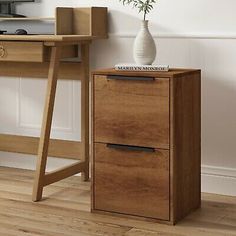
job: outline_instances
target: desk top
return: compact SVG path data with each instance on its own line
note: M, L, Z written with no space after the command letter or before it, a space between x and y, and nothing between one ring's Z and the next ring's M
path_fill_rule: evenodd
M98 37L86 35L0 35L0 41L31 41L50 42L67 42L84 41L88 41L100 38Z

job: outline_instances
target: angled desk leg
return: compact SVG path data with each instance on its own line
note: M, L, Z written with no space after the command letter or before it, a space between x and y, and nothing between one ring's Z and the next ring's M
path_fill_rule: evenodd
M41 133L38 150L38 157L35 176L35 180L33 190L32 200L37 201L41 200L44 184L44 179L45 173L48 154L48 151L50 136L52 120L54 105L56 91L57 83L58 72L59 68L61 53L61 47L55 46L52 47L50 64L49 68L47 88L46 98L45 103Z
M90 123L89 116L90 105L89 102L89 96L90 92L89 87L90 76L89 71L89 45L88 43L86 44L82 44L81 47L81 62L82 64L81 69L83 70L81 74L82 74L81 83L81 139L82 147L81 160L83 160L85 164L85 167L83 172L82 173L82 180L87 181L89 180L89 158L90 154L89 149L90 151L89 144L90 138L89 127L89 121Z

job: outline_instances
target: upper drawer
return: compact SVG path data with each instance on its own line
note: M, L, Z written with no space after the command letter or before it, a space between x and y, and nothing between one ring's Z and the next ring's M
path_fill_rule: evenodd
M149 147L169 149L169 79L165 78L160 78L156 79L152 78L143 78L115 77L94 75L94 138L96 142L111 143Z
M44 47L42 42L18 42L10 41L12 42L6 41L0 41L0 61L5 61L26 62L43 62L44 60Z

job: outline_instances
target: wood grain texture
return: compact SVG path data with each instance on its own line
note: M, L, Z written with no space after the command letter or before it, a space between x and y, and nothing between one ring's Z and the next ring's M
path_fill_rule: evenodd
M41 134L38 147L38 158L32 199L35 201L41 200L44 186L82 171L84 180L89 180L89 43L94 39L103 37L103 35L93 35L92 30L93 26L91 21L95 21L98 25L98 33L101 34L105 32L107 37L107 26L105 23L102 28L100 27L106 17L107 12L99 8L94 9L95 12L102 10L102 14L96 14L92 18L93 10L90 9L89 21L85 22L78 22L79 25L87 27L90 31L87 35L82 35L74 34L74 26L77 26L73 8L56 8L56 24L55 35L0 35L0 43L2 43L2 47L0 47L0 56L3 60L12 62L8 64L0 64L1 76L33 77L46 77L48 68L48 80L46 98L45 102ZM78 49L74 46L81 44L81 56L82 60L81 64L75 64L78 69L77 73L71 72L70 68L64 67L66 71L64 76L70 79L81 76L82 84L82 90L81 94L82 106L82 133L81 158L84 162L60 169L45 176L45 172L49 150L49 145L51 128L54 104L56 91L57 81L60 76L59 65L62 58L71 56ZM33 62L42 62L47 59L50 54L50 63L36 66ZM19 64L19 62L26 61L31 63L23 64ZM18 63L12 64L15 60ZM22 148L25 150L24 143ZM8 145L4 145L3 149ZM38 47L34 47L36 44ZM25 59L27 55L27 60Z
M91 12L92 10L91 19L91 32L92 36L95 36L101 38L107 38L108 36L108 9L105 7L92 7Z
M24 236L28 235L33 236L79 236L99 236L103 235L114 236L210 236L236 236L236 197L231 197L209 194L202 194L202 208L191 214L174 227L155 223L119 217L90 213L90 182L81 182L80 177L72 177L48 186L45 190L45 200L39 203L31 203L31 191L32 179L34 172L18 169L0 167L0 235L7 236Z
M35 63L29 62L25 63L19 62L1 62L0 65L0 76L8 76L9 78L14 77L34 78L38 79L39 78L47 78L48 74L49 64L48 62L40 63ZM61 61L59 70L58 79L69 80L80 80L81 78L81 64L77 62L62 62Z
M192 211L200 207L200 189L201 143L201 75L199 70L185 69L173 69L168 72L118 72L111 69L94 72L93 95L93 142L96 147L99 143L104 144L119 144L154 148L158 150L163 149L170 151L170 165L168 171L170 178L169 182L166 183L170 189L169 201L170 205L170 216L169 223L174 224L183 218ZM93 200L92 209L96 209L96 204L103 203L99 210L105 212L117 212L121 214L127 214L126 209L117 210L116 205L107 208L101 197L97 201L96 190L96 161L96 148L94 150L93 171L94 194L92 196ZM118 173L115 177L116 181L126 175L118 172L122 170L121 166L117 165L117 160L112 159L113 153L107 154L115 164L116 168L109 174ZM127 80L117 80L117 75L120 79L122 76L129 77L146 77L157 78L153 81ZM101 169L109 171L107 167L99 168L99 170L105 184L107 177L107 173L103 175ZM120 184L114 181L113 190L115 191L120 188ZM129 156L129 152L123 152L122 159ZM142 169L143 165L137 161L137 165ZM112 78L106 75L116 75L116 79ZM136 214L131 212L129 216L134 217ZM120 202L125 205L125 197ZM105 151L101 156L106 159ZM105 160L98 164L105 165ZM155 172L159 172L158 165ZM143 212L141 206L139 211ZM123 179L124 184L127 181ZM108 182L112 182L109 178Z
M90 104L89 100L90 96L90 89L89 84L90 84L89 63L89 45L87 44L83 44L85 45L81 45L81 50L82 70L81 75L82 73L81 84L81 141L82 145L81 150L81 160L85 161L85 166L84 171L82 174L82 179L85 181L89 180L89 172L90 150Z
M55 11L56 19L55 30L55 34L58 35L72 35L73 33L73 8L71 8L57 7Z
M192 69L178 68L172 68L167 72L160 71L158 72L145 72L143 71L139 73L140 72L134 71L118 71L113 68L109 68L107 69L103 69L97 70L93 72L93 75L111 75L130 76L142 76L146 77L165 78L169 78L175 76L175 77L180 76L189 75L196 72L201 70Z
M194 74L188 75L178 78L173 78L171 81L171 100L170 104L171 108L171 175L172 183L171 187L172 191L172 221L175 222L185 216L191 211L199 207L201 203L200 202L201 180L200 175L201 169L201 74L197 70Z
M94 209L133 215L153 218L165 220L169 220L169 151L159 150L150 153L141 151L131 151L109 148L104 144L95 143L94 158L94 187Z
M44 181L43 182L44 186L46 186L59 181L63 179L67 178L76 174L84 171L85 167L85 162L79 162L72 164L69 166L63 167L55 171L49 172L51 173L46 173L44 177Z
M39 138L37 137L22 136L12 135L0 134L0 151L11 152L36 155L38 151ZM62 158L75 159L80 159L81 157L81 142L75 141L62 140L54 139L50 139L49 144L49 150L48 152L49 156Z
M73 33L73 19L74 21L73 14L73 8L68 8L70 7L65 8L63 7L57 7L55 11L56 18L55 29L55 34L58 35L72 35ZM74 45L71 46L63 47L61 55L61 58L70 58L77 57L78 55L78 47Z
M78 43L82 41L88 41L97 39L99 37L87 35L0 35L0 41L28 41L41 42L41 41L46 43L47 42L56 42L61 43L66 42L71 43L76 42Z
M73 32L74 34L83 35L89 35L98 38L107 38L108 31L107 8L103 7L91 7L87 8L74 8L73 11Z
M104 76L94 76L94 91L95 95L94 106L94 132L95 142L111 143L149 147L169 149L169 80L159 78L153 81L134 81L130 82L129 80L111 80Z
M49 142L50 138L51 128L53 114L55 98L56 92L58 71L60 63L60 58L61 48L59 47L52 48L51 59L49 68L47 88L45 103L43 117L41 132L39 143L38 152L38 157L36 169L34 186L33 191L33 195L32 197L33 201L37 201L41 200L42 196L43 189L44 183L44 178L47 161L48 153Z
M66 45L62 47L61 54L61 61L63 61L63 59L74 58L78 58L78 45ZM45 53L44 54L44 61L46 62L50 61L51 49L51 47L49 47L45 46L44 49Z
M73 25L73 32L74 34L83 35L92 35L91 32L91 8L74 8L73 11L74 24Z
M3 61L24 62L43 62L44 60L44 47L42 42L26 42L28 43L22 42L18 42L0 41L0 62Z

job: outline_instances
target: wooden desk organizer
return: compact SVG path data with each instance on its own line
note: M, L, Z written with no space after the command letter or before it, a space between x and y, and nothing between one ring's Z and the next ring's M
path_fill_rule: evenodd
M55 28L54 35L80 35L87 36L91 37L91 41L94 38L107 38L107 8L94 7L80 8L67 8L57 7L55 14ZM33 42L25 44L25 42L19 41L10 42L1 40L0 51L0 61L30 62L40 62L49 61L51 53L50 48L45 46L42 42ZM78 57L78 44L73 45L63 46L61 59L74 58ZM24 35L25 40L30 41L31 35ZM21 21L22 19L17 18L16 21ZM13 38L18 36L11 35L12 39ZM36 17L31 19L35 21ZM27 18L28 22L31 18ZM39 18L40 21L44 18ZM52 20L47 18L46 18L46 20Z
M57 7L56 10L56 21L55 34L64 35L87 35L92 36L98 38L108 38L107 31L107 8L96 7L80 8L65 8Z
M92 37L101 38L108 38L107 31L107 8L94 7L80 8L65 8L58 7L56 10L55 35L88 35ZM78 48L77 44L72 46L65 47L63 53L65 57L78 57Z

